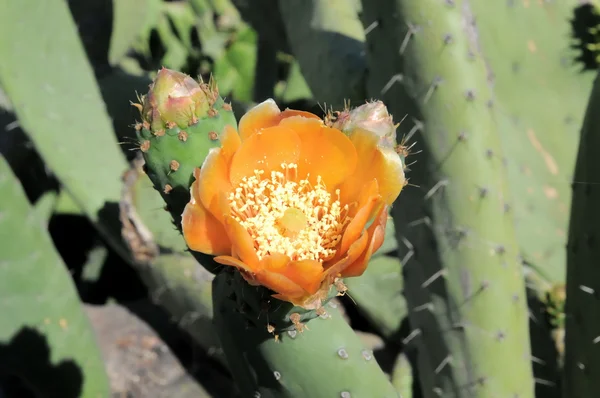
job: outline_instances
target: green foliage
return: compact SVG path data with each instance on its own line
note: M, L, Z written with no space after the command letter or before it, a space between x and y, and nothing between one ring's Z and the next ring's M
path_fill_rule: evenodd
M126 168L126 162L119 148L91 67L85 58L84 50L76 35L76 28L65 3L57 0L45 2L41 5L32 0L17 2L2 0L0 4L3 10L0 16L0 36L14 38L0 42L0 54L4 60L0 65L0 84L13 104L20 125L25 129L40 155L90 219L95 222L108 240L125 255L119 235L119 227L115 222L114 206L118 203L121 189L120 176ZM27 23L13 23L13 21L27 21ZM101 168L102 173L93 173ZM113 217L104 215L111 212Z
M46 199L37 203L35 208L31 206L21 186L4 158L0 156L0 266L0 312L5 315L0 323L0 355L3 367L15 376L27 381L34 390L54 396L92 398L109 396L109 386L101 356L96 343L94 333L84 312L72 280L46 231L47 214Z
M315 397L319 396L380 397L400 397L376 362L373 351L367 349L342 317L334 303L330 302L324 306L326 313L318 316L312 312L302 317L300 322L292 323L289 318L294 313L301 314L301 310L285 303L274 300L261 299L260 290L247 287L239 275L233 276L229 273L221 273L216 277L214 286L215 322L234 377L244 393L244 397ZM274 329L268 330L269 324Z
M564 283L567 233L571 193L570 182L573 177L573 168L586 99L590 91L593 74L579 74L580 66L573 62L578 54L568 48L568 39L571 34L568 19L579 2L574 0L548 3L541 6L526 6L524 2L516 2L511 6L505 2L491 2L484 0L470 1L471 12L477 19L477 32L481 55L486 61L493 84L493 101L512 194L511 211L514 215L521 255L528 264L551 284ZM498 35L498 29L508 23L512 26L502 36Z
M380 96L395 116L407 112L423 126L415 138L424 148L409 176L419 181L420 189L402 193L400 200L412 204L393 208L397 232L409 242L401 252L417 255L404 264L405 288L411 327L417 335L418 365L424 397L484 397L507 396L533 397L534 383L529 355L529 345L525 289L518 260L518 248L511 214L505 211L510 195L502 161L503 153L494 111L486 102L491 98L485 60L475 55L475 43L463 27L465 3L457 1L450 4L434 1L411 2L398 0L363 2L365 26L376 20L378 24L367 36L370 77L369 86L371 96Z
M207 395L218 396L218 383L237 384L241 396L282 397L513 397L564 398L599 396L598 375L596 282L594 237L600 222L596 216L596 147L598 80L590 97L593 77L598 68L599 1L367 0L137 0L77 2L0 1L0 117L0 289L0 309L8 315L0 324L0 358L11 356L17 373L43 394L56 387L60 398L110 396L109 386L95 338L81 307L104 283L133 293L135 283L191 338L184 350L210 357L210 366L229 375L199 381ZM189 252L178 229L194 171L219 141L225 125L233 126L248 109L270 97L284 107L313 111L343 110L337 123L347 115L347 100L353 107L371 99L382 99L400 126L399 154L407 156L409 184L393 207L384 243L362 277L346 280L346 296L327 302L327 317L274 300L265 289L252 287L229 267L218 266L209 256ZM195 121L165 107L157 119L148 116L149 105L132 107L164 67L181 72L202 83L209 106L198 106ZM6 375L0 372L0 396L7 392ZM374 332L382 343L366 347ZM23 352L39 356L23 365Z
M313 93L319 100L337 108L341 107L347 99L359 103L366 98L364 85L366 70L364 55L364 29L357 17L358 9L358 2L354 0L282 0L278 2L282 18L293 54L297 57L301 69Z
M600 215L598 211L598 204L600 200L600 180L598 176L599 159L594 150L600 143L600 101L600 80L597 76L590 98L581 134L574 179L586 183L575 183L573 187L573 202L569 230L567 281L566 319L564 376L563 397L591 397L600 394L599 375L600 351L597 345L600 309L597 294L600 289L600 277L598 264L599 252L596 243L600 227Z

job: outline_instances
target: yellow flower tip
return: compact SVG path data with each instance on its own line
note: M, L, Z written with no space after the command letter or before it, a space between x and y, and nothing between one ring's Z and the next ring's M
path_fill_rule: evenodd
M273 100L267 100L253 108L239 122L239 135L234 131L227 132L229 139L222 139L222 147L211 151L201 169L195 169L190 202L185 212L183 233L191 249L218 256L215 261L238 269L250 284L263 286L273 291L274 297L308 309L319 309L337 278L363 274L373 252L381 245L387 217L387 206L395 200L405 183L402 161L392 148L382 147L377 136L361 128L347 135L338 128L329 126L314 114L288 109L281 111Z

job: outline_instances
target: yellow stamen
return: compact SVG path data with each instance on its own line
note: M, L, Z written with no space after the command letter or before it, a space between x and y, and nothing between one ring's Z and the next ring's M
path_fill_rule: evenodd
M283 172L275 171L271 172L270 178L264 178L264 170L255 170L253 176L245 178L228 197L234 218L247 229L254 241L258 257L261 258L272 253L282 253L287 255L293 260L311 260L324 261L334 256L344 228L351 219L347 216L348 205L341 206L339 199L339 189L335 192L337 199L332 198L332 194L328 192L318 176L316 185L311 184L307 179L297 180L297 164L281 164Z

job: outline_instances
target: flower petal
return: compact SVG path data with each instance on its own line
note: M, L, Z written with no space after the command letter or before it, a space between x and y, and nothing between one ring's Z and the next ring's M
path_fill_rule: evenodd
M300 286L309 293L313 294L318 291L321 284L323 272L323 267L320 262L312 260L301 260L289 263L288 263L286 268L280 272Z
M366 249L360 257L341 272L342 277L354 277L362 275L366 269L373 254L380 248L383 243L385 235L385 229L388 217L387 206L382 206L376 219L369 228L367 233L369 237L369 243Z
M225 255L214 257L214 261L220 264L231 266L233 266L246 273L253 277L254 273L252 269L246 264L241 260L231 256Z
M339 253L344 253L348 250L352 243L356 241L360 237L364 230L366 225L372 217L373 213L377 206L381 201L381 197L377 194L370 196L366 203L358 211L346 228L343 234L339 247Z
M273 99L268 99L255 106L242 116L238 124L239 133L242 141L247 140L250 136L259 131L263 128L272 126L277 124L276 120L281 112L279 108Z
M357 162L356 150L348 137L339 130L325 126L320 119L293 116L282 120L279 126L284 126L294 130L298 135L302 143L300 157L298 164L298 175L303 178L310 173L310 182L315 183L317 174L321 176L323 182L328 188L332 189L346 179L354 172Z
M197 184L193 193L219 222L224 222L224 216L221 196L231 191L232 187L229 181L229 170L225 156L223 156L221 147L210 150L200 170L193 172L197 179Z
M208 212L200 202L193 201L187 204L182 215L182 230L184 238L188 246L191 250L211 255L217 255L230 254L231 250L231 243L227 234L222 224L213 216Z
M232 159L229 177L230 181L233 186L237 186L241 181L243 177L253 176L254 170L264 170L266 178L274 170L281 170L281 163L297 163L300 152L301 143L297 134L292 130L288 128L280 126L266 128L247 138Z
M349 203L356 200L359 196L365 181L369 181L376 177L379 187L379 191L385 202L389 205L393 203L400 193L405 184L404 167L401 158L392 148L382 147L378 147L378 137L374 134L362 129L356 129L350 136L358 155L358 161L355 173L340 186L342 203Z
M232 125L226 125L220 138L221 144L221 150L222 156L224 156L228 166L233 156L238 149L241 145L241 141L240 137L238 133Z
M318 116L310 112L303 111L297 110L287 109L280 113L278 117L277 124L278 124L284 119L297 116L306 118L311 119L315 119L320 120L322 119Z
M232 216L225 216L225 229L232 244L232 249L237 257L249 267L252 272L256 273L260 270L259 263L259 259L254 247L254 242L247 230L237 221Z
M281 274L264 270L262 270L255 277L258 282L262 285L281 295L291 298L298 298L307 295L305 290L285 276Z
M244 141L252 135L264 128L276 126L284 119L295 116L300 116L305 118L321 120L318 116L312 113L303 111L287 109L282 112L280 110L273 99L268 99L255 106L246 113L239 121L239 130L242 141Z
M367 234L363 233L358 240L352 243L345 257L335 263L325 270L322 280L326 278L334 278L343 272L342 271L358 259L365 250L369 242L369 238Z

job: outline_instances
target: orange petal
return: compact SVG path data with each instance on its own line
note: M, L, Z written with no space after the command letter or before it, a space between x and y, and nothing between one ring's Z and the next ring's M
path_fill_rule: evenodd
M298 135L302 143L300 157L298 164L298 175L303 177L310 173L310 181L315 183L317 174L321 176L324 184L332 190L354 172L357 162L357 155L354 146L348 137L339 130L324 126L320 119L292 116L281 121L280 126L284 126L294 130Z
M323 267L320 262L312 260L302 260L290 263L282 273L288 278L300 286L309 293L312 294L316 293L319 289L322 279L323 271Z
M200 173L200 168L196 167L195 169L194 167L193 174L194 180L191 185L190 188L190 192L191 198L192 198L196 201L200 201L201 199L200 198L199 185L198 181Z
M225 230L222 224L204 208L201 203L194 201L187 204L182 215L182 230L184 238L188 246L191 250L211 255L231 254L231 243Z
M238 124L240 136L242 141L247 140L250 136L264 128L273 126L278 123L278 117L281 112L274 100L268 99L250 109L248 112L243 115Z
M268 99L257 105L248 111L239 121L239 129L242 141L244 141L249 137L264 128L272 127L277 125L284 119L295 116L299 116L311 119L320 119L319 116L309 112L287 109L282 112L273 100L274 99Z
M232 160L229 177L232 185L237 186L241 181L243 177L252 176L255 169L263 170L267 178L272 170L281 170L281 163L297 163L300 152L301 143L297 134L291 129L280 126L266 128L247 138L239 149L235 154Z
M205 160L197 176L197 185L195 188L194 193L202 203L220 222L224 222L223 208L221 196L231 191L232 187L229 181L229 171L226 159L221 153L222 149L218 148L211 150ZM196 172L193 173L196 177Z
M300 297L306 295L306 291L298 285L285 276L274 272L270 272L262 269L255 277L260 284L279 294L292 298Z
M374 210L381 200L380 195L375 195L370 197L363 207L361 207L346 228L343 234L339 247L339 253L344 254L348 250L352 243L356 241L360 237L364 230L366 225L373 215Z
M335 277L339 274L346 268L359 258L366 248L369 243L369 238L367 234L363 233L359 239L352 243L345 257L335 263L325 270L322 280L328 277Z
M304 111L288 109L285 110L279 114L278 118L277 123L278 124L284 119L296 116L300 116L305 118L322 120L319 116L318 116L312 113Z
M356 200L359 196L365 182L376 178L379 186L379 191L385 201L388 205L394 202L403 188L405 180L403 164L399 155L391 148L378 147L378 137L374 134L365 130L360 129L356 129L350 136L358 155L358 161L355 173L339 187L342 203L348 203Z
M261 268L284 276L311 294L314 294L318 289L321 282L321 276L323 272L323 268L320 262L312 260L304 260L291 262L289 256L279 253L275 253L261 258Z
M227 164L229 164L233 156L238 149L241 145L241 141L240 137L235 128L230 125L226 125L224 130L220 138L221 144L221 150L222 156L224 156Z
M366 269L372 256L382 245L385 237L385 229L388 217L387 210L387 206L381 206L381 208L377 218L369 228L367 233L369 237L369 244L367 248L359 258L343 270L341 273L343 277L354 277L362 275Z
M233 266L237 268L241 271L245 272L249 274L253 274L253 270L246 264L242 261L236 258L231 256L223 255L224 256L220 256L214 257L214 261L220 264L231 266Z
M233 247L232 249L239 258L243 262L249 267L249 269L256 273L260 270L259 263L259 259L254 247L254 242L247 230L237 221L230 216L225 216L225 229Z

